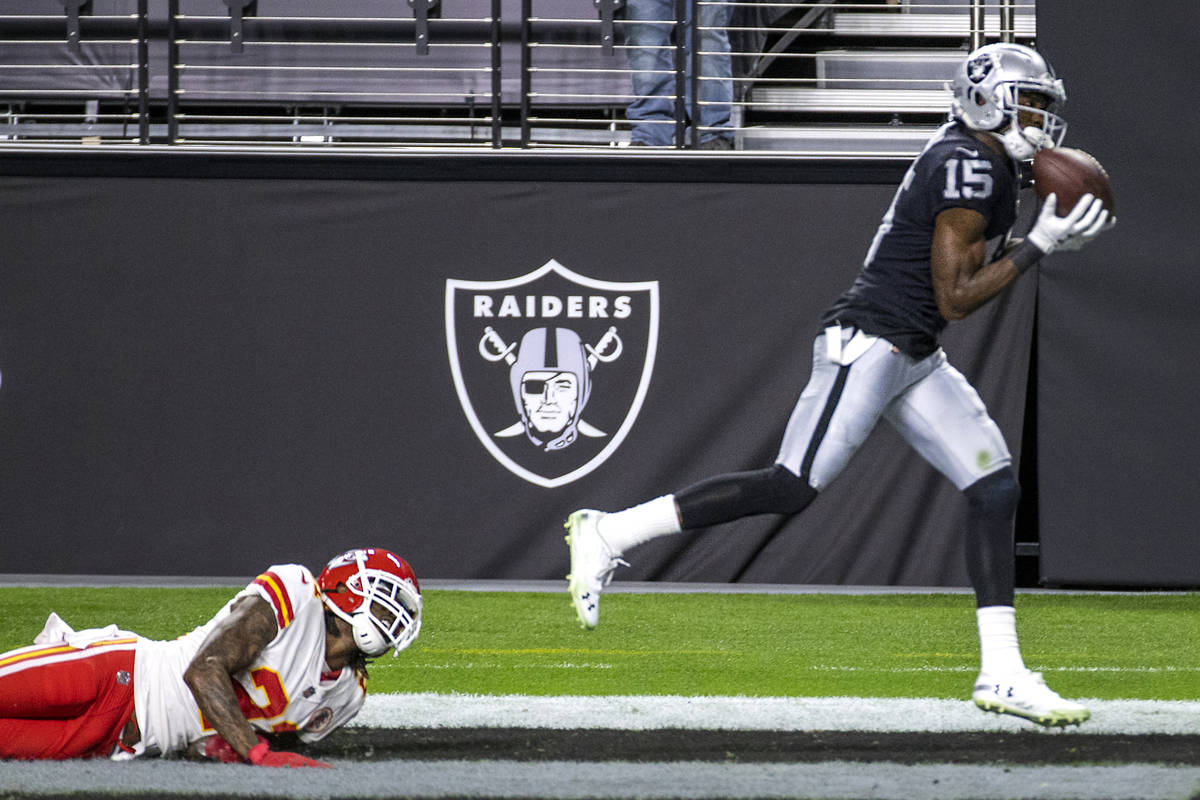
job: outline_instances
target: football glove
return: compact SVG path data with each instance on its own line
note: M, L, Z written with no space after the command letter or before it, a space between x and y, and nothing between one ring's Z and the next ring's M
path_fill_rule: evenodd
M1057 195L1052 193L1046 198L1034 225L1025 239L1046 255L1057 250L1077 250L1090 241L1108 226L1109 214L1100 200L1090 193L1083 195L1067 215L1063 217L1056 216Z
M204 740L203 755L207 759L219 761L223 763L241 763L243 759L221 735L213 735ZM266 744L266 739L260 735L258 739L259 743Z
M299 754L285 751L271 751L266 741L260 739L259 743L250 750L247 760L253 765L267 767L308 767L331 768L330 764L312 759Z
M1077 251L1097 237L1101 233L1115 227L1117 219L1105 209L1093 225L1085 230L1071 236L1058 247L1058 251Z

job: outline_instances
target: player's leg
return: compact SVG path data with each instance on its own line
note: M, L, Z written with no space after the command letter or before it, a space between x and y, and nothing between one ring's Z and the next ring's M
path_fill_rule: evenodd
M910 367L881 340L851 364L838 364L829 360L823 334L815 341L811 376L790 414L775 464L768 468L718 475L631 509L602 516L597 526L607 545L618 555L658 535L714 525L761 513L798 514L815 499L817 492L835 479L875 425L897 386L903 386Z
M1078 724L1090 716L1085 707L1065 700L1046 687L1039 674L1028 671L1023 662L1016 633L1014 598L1014 560L1012 527L1020 493L1005 440L972 385L938 353L938 368L893 400L885 416L922 456L952 481L968 498L966 565L976 596L982 669L974 693L975 703L986 710L1015 714L1046 725Z
M104 755L114 746L133 710L132 688L134 645L131 640L118 643L102 643L82 650L63 645L22 648L0 655L0 758L59 759Z
M659 536L718 524L761 513L795 514L801 511L837 476L878 420L891 396L911 378L912 360L894 353L890 345L879 339L849 365L830 360L824 334L815 340L812 374L790 417L776 463L769 468L720 475L623 511L607 513L586 509L571 514L567 524L571 556L570 592L582 625L589 628L597 625L599 595L627 550ZM839 333L849 340L854 331Z

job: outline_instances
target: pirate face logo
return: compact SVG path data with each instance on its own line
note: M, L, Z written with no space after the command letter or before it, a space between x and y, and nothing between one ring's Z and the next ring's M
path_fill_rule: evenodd
M552 260L538 270L514 279L490 282L448 279L446 297L447 343L456 389L467 418L484 447L511 472L537 485L552 487L571 482L594 470L616 450L634 423L648 386L658 339L658 282L622 283L595 280L578 275Z
M521 377L521 403L522 419L526 421L526 425L542 435L561 435L568 429L576 417L579 409L579 378L576 372L532 371ZM528 429L527 432L535 443L540 443Z

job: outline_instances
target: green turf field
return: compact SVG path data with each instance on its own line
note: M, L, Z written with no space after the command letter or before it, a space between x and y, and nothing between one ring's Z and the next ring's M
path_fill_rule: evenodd
M372 665L371 691L509 694L672 694L689 695L962 697L978 669L973 607L970 595L903 595L611 594L604 597L600 627L594 631L580 630L565 593L556 593L426 591L425 622L419 641L397 659L383 658ZM1018 623L1026 664L1045 672L1052 686L1066 697L1199 700L1200 692L1200 594L1038 595L1018 596ZM34 589L0 588L0 651L29 644L52 609L77 629L113 623L153 638L172 638L207 620L236 590L232 589Z

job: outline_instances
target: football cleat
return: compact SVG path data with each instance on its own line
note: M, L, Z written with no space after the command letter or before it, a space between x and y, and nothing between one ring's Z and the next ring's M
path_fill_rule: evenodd
M1090 711L1086 707L1063 698L1047 686L1041 673L1025 670L1002 676L994 676L981 673L974 686L973 697L975 704L984 711L1018 716L1047 727L1056 727L1080 724L1090 718Z
M571 513L565 524L568 533L565 539L569 546L571 571L568 577L568 590L581 625L587 629L593 629L598 625L600 593L611 580L613 571L620 565L629 566L607 544L598 532L598 523L605 513L587 508Z

